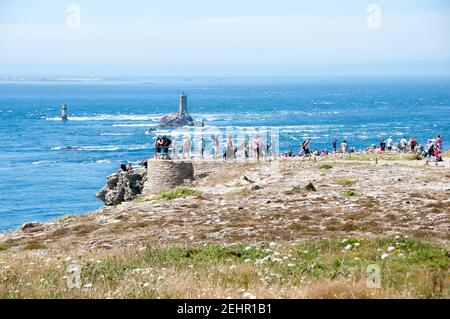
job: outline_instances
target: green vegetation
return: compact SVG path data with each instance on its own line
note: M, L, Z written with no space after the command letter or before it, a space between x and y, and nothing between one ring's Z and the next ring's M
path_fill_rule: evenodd
M337 179L336 182L338 184L345 187L354 186L352 185L356 184L356 181L355 180L343 179Z
M187 188L178 188L176 189L162 192L158 194L157 200L173 200L179 198L187 197L192 196L200 196L201 194L200 192Z
M328 170L333 168L333 166L329 164L324 164L320 166L319 169Z
M344 195L348 197L353 197L358 195L355 191L351 190L349 190L345 192L344 191Z
M450 290L448 274L450 255L447 250L437 245L413 240L404 237L365 239L351 238L343 240L337 239L327 239L305 242L294 246L268 243L251 246L219 247L215 246L193 247L153 247L140 251L119 252L77 261L81 268L81 288L68 290L65 282L66 266L63 260L55 260L49 264L45 259L32 259L33 263L24 263L22 258L14 265L12 260L7 260L11 267L0 269L0 298L106 298L171 298L204 297L223 298L229 296L242 297L242 290L253 292L259 297L273 297L273 292L278 297L297 298L299 292L313 298L374 298L395 297L448 298ZM368 265L377 265L381 272L381 289L371 289L366 287L367 269Z

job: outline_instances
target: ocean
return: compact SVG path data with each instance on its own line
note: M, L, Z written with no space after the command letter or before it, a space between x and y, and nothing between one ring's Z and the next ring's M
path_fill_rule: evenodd
M414 136L422 144L439 133L443 136L444 148L448 149L450 134L450 78L370 79L293 79L270 78L258 79L146 79L95 81L32 81L0 82L0 232L11 231L27 221L50 221L64 215L86 213L102 206L102 202L95 198L95 193L105 185L105 177L116 171L122 162L136 163L152 156L155 135L171 132L146 132L151 128L155 129L162 115L177 111L179 95L184 91L188 94L188 104L192 117L205 120L205 127L244 127L248 128L275 127L280 133L280 150L285 151L292 147L296 152L305 137L313 137L312 149L332 148L332 138L345 139L351 148L363 149L390 136L397 140L404 136ZM68 104L69 122L58 120L61 105L64 101Z

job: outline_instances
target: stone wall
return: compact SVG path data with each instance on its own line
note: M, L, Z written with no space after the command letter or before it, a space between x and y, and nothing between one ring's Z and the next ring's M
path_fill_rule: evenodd
M144 193L151 194L156 193L160 191L172 189L178 187L183 184L186 179L193 180L194 176L194 172L193 163L189 161L180 161L158 160L149 159L147 167L147 180L144 186Z

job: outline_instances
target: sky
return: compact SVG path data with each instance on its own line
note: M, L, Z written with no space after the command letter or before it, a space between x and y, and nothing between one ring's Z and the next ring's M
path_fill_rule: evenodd
M358 76L401 75L450 75L450 0L348 0L344 1L326 0L307 1L291 0L231 0L223 1L199 0L172 0L168 1L142 0L115 1L59 0L0 0L0 75L61 76L208 76L315 76L354 75Z

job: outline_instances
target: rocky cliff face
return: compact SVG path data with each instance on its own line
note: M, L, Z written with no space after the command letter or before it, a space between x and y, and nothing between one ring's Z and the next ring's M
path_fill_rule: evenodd
M144 184L147 178L147 170L144 168L140 168L129 173L127 172L120 172L111 175L107 177L107 185L99 191L96 195L96 197L103 201L107 206L114 206L126 201L130 201L134 199L137 195L141 194L144 187Z
M192 117L189 114L185 113L173 113L171 114L166 116L161 119L160 124L161 127L171 127L190 126L194 126L194 121Z

